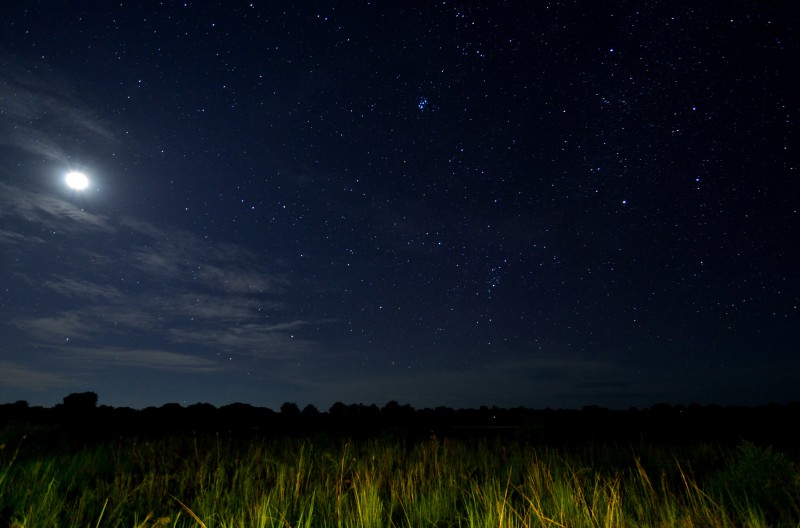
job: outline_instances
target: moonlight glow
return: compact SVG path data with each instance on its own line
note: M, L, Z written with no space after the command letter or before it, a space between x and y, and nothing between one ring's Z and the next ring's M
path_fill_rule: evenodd
M80 172L73 171L68 173L65 178L66 184L71 188L77 190L83 190L87 188L89 184L89 181L86 175Z

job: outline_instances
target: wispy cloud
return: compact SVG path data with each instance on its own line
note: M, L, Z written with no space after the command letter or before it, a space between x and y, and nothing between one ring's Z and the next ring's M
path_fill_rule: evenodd
M211 241L179 228L158 225L131 217L112 218L84 212L54 196L42 196L15 186L0 183L0 215L9 227L0 234L28 266L13 266L9 271L33 298L47 299L32 312L18 314L6 321L39 347L73 359L73 366L108 362L118 365L202 372L212 371L217 357L298 361L318 353L320 345L304 334L308 327L334 322L328 318L297 318L284 296L293 286L284 274L271 270L268 262L241 245ZM40 233L58 232L43 240Z
M260 259L246 248L234 244L210 242L191 233L175 229L167 229L145 222L130 218L123 218L121 224L147 239L147 243L132 248L128 255L130 265L148 274L155 273L173 280L193 282L207 289L228 293L256 294L276 291L287 284L286 278L279 274L266 270Z
M0 388L22 389L40 391L55 388L61 388L69 386L72 381L62 374L51 372L18 362L10 361L0 361Z
M44 239L35 235L27 236L20 233L9 230L0 229L0 243L11 245L16 244L34 243L36 244L43 243Z
M45 65L46 73L37 73L8 55L2 57L3 68L0 72L0 108L4 117L0 122L0 144L15 147L34 154L61 161L70 159L65 150L69 144L87 139L112 143L116 141L116 137L108 124L94 111L77 97L70 83L53 68Z
M171 329L169 333L172 341L176 343L197 345L220 351L227 355L249 356L258 358L281 359L291 359L306 358L319 349L318 345L312 341L296 337L281 330L272 330L270 326L254 323L239 324L221 328Z
M0 182L0 218L28 225L28 230L15 232L10 229L6 229L8 240L28 243L44 241L40 232L84 234L95 231L113 233L117 230L106 216L88 212L65 200L53 195L35 192Z
M97 369L128 368L138 368L174 372L206 372L217 371L222 369L219 363L193 354L179 353L166 350L156 349L111 347L107 348L82 348L72 349L62 355L62 359L68 361L72 366L87 367Z
M226 269L217 265L205 265L198 268L197 273L197 277L207 285L223 291L244 293L249 292L265 292L273 289L275 285L284 281L276 277L269 276L260 272L241 269Z
M120 300L122 293L115 287L109 284L102 284L81 278L63 277L64 276L43 282L43 287L51 291L63 296L75 299L83 299L96 302Z
M85 311L71 311L57 312L52 315L40 317L20 317L13 320L15 326L28 333L32 342L50 346L58 346L70 340L92 338L104 331L102 324L94 318L87 317Z
M60 346L69 341L85 340L93 342L144 333L146 328L150 334L154 328L157 332L160 325L160 314L152 314L140 308L126 305L103 305L99 306L61 310L51 315L39 317L19 317L13 320L17 327L27 332L31 341L49 347Z

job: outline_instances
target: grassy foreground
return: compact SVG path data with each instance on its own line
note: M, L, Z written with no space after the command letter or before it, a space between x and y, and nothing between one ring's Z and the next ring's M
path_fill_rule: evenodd
M620 447L591 445L579 448L552 448L505 440L427 440L416 442L386 438L354 441L323 438L241 439L210 435L173 437L149 442L127 438L99 445L39 453L25 442L0 447L0 527L153 527L157 526L214 527L653 527L800 526L800 483L796 463L780 452L746 443L734 448L699 446L677 450L654 446Z

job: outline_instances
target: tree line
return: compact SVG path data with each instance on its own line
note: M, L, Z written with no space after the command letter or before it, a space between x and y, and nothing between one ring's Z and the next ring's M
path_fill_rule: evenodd
M17 428L38 428L80 438L105 438L122 435L153 437L169 434L294 435L322 434L347 437L394 436L409 438L486 437L507 437L527 441L562 445L583 442L639 442L676 445L706 442L737 443L744 440L791 448L800 445L800 435L790 424L800 423L800 403L772 404L752 407L707 405L672 405L663 403L640 409L614 410L589 405L581 409L547 409L482 407L457 409L443 407L417 409L393 400L384 405L335 403L325 412L310 404L301 409L295 402L285 402L277 411L244 403L235 403L218 407L203 402L185 406L174 403L140 409L97 405L98 396L95 392L71 393L52 408L34 407L23 401L0 405L0 426L5 430Z

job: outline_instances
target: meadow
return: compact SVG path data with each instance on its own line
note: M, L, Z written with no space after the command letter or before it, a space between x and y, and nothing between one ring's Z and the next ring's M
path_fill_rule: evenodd
M352 439L342 436L266 436L199 433L149 438L126 436L101 441L43 446L39 437L6 434L0 453L0 526L27 527L338 527L725 527L800 526L800 482L797 460L790 454L750 442L718 446L707 444L674 447L646 444L586 443L568 446L546 446L524 439L489 435L478 438L407 438L392 435Z

